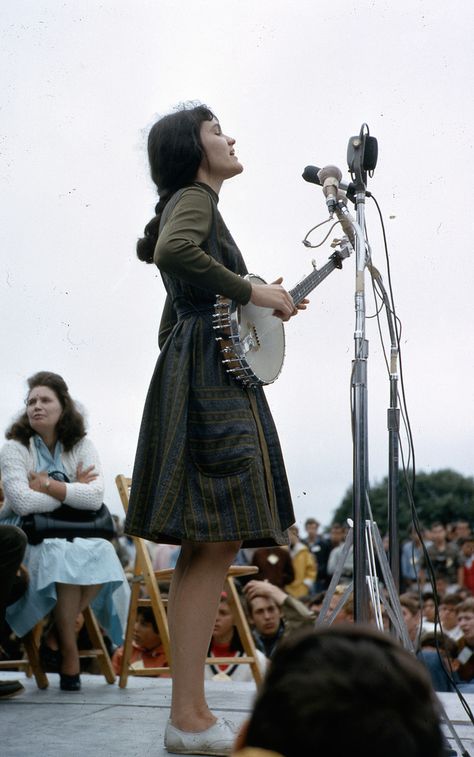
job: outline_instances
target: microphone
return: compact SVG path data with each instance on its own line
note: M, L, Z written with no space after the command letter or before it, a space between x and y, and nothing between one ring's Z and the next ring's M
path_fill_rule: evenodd
M317 174L319 181L323 188L323 192L326 198L326 203L330 214L332 215L336 207L337 197L337 192L339 187L339 183L342 178L342 173L340 169L335 166L330 165L320 169Z
M316 166L307 165L304 170L302 176L305 181L322 186L322 183L318 175L322 169ZM355 193L355 184L352 182L348 182L339 180L338 188L347 193L350 200L352 200ZM368 197L372 196L369 191L365 191L365 195Z

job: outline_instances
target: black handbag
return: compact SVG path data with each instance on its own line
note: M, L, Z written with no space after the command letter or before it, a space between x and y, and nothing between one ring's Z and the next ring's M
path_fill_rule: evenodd
M110 541L116 534L115 524L107 506L103 503L98 510L85 510L74 508L68 505L64 504L54 511L28 514L21 519L20 528L25 532L29 544L37 545L47 538L63 538L71 540L77 537L84 538L102 538ZM66 475L60 472L54 471L48 474L50 478L66 482L70 481Z

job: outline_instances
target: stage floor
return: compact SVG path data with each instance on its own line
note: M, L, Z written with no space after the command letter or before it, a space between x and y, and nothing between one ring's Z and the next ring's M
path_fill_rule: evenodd
M25 677L22 673L1 671L0 679L20 679L25 687L25 692L2 702L0 708L0 754L4 757L95 757L166 757L167 753L163 745L163 735L169 708L171 682L167 679L130 677L126 689L107 684L102 676L82 675L82 692L72 693L59 691L58 675L48 674L50 685L46 690L38 690L34 680ZM206 684L208 700L213 710L238 724L244 721L251 709L256 689L252 683L230 683L222 681L211 681ZM449 721L468 756L474 757L474 727L456 694L441 694L440 698ZM450 745L461 755L448 727L444 727ZM474 694L464 697L474 712Z

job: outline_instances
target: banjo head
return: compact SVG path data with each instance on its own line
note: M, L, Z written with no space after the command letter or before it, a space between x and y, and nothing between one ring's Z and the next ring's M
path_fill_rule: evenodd
M280 318L273 316L273 309L259 307L250 302L243 306L219 295L216 301L214 319L214 329L217 333L216 338L220 344L222 359L227 371L237 380L248 386L266 385L274 382L278 377L282 369L285 353L285 339L283 323ZM249 273L245 278L254 284L265 284L264 279Z
M238 316L241 341L244 345L247 337L253 346L245 353L245 358L251 370L259 378L260 383L267 384L274 382L278 377L282 369L285 353L285 337L283 323L281 319L273 315L273 309L259 307L250 302L238 309ZM251 283L266 284L264 280L253 274L246 277Z

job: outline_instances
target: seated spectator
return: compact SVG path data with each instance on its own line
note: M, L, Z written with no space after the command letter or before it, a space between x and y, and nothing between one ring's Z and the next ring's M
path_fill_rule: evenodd
M317 579L315 583L315 592L325 591L329 586L332 575L328 573L328 563L331 552L344 542L346 534L345 528L339 523L335 523L330 527L329 534L321 537L317 554Z
M5 619L5 613L7 606L26 590L26 580L23 581L21 592L14 588L27 544L24 532L14 526L6 525L0 525L0 630L3 630ZM19 680L0 681L0 700L12 697L25 690Z
M435 628L436 606L437 598L433 592L428 591L423 593L422 598L422 616L421 625L422 633L434 632Z
M130 668L137 670L158 667L167 667L168 663L164 651L161 639L156 622L152 607L145 606L138 608L136 619L134 626L132 646L132 653L130 659ZM112 664L117 675L120 674L124 651L124 647L120 646L115 651L112 657ZM157 675L164 677L171 676L167 671Z
M317 618L321 610L322 605L326 594L325 590L317 593L310 597L308 604L308 609L314 614L315 618Z
M250 757L270 751L273 757L309 757L313 755L330 755L336 757L359 754L369 757L442 757L444 741L439 718L439 708L429 677L422 665L387 633L356 624L342 625L301 631L281 644L275 655L248 722L240 731L234 750L234 757Z
M415 652L419 647L422 618L422 614L419 600L417 595L407 592L400 595L399 600L404 621L407 629L408 635L413 645Z
M454 523L454 534L453 532L454 539L457 545L461 548L463 543L467 539L474 539L474 534L472 533L470 524L468 520L461 518Z
M344 623L353 622L354 618L354 603L353 592L349 593L344 603L340 608L334 618L331 620L332 615L338 606L344 593L348 585L342 584L335 586L334 592L329 602L327 620L333 623Z
M462 584L463 588L467 588L474 597L474 534L460 539L459 542L461 552L462 568Z
M317 575L316 580L312 588L312 592L318 593L326 588L326 567L330 549L329 541L322 536L319 532L320 524L315 518L308 518L305 522L306 538L302 539L303 543L307 546L314 558L317 569Z
M315 559L307 546L300 540L297 526L293 526L288 529L290 544L290 554L292 562L294 574L294 580L285 586L285 591L292 596L297 598L301 598L308 595L313 592L317 573L317 567Z
M254 580L267 581L283 589L285 585L293 581L294 577L293 563L288 548L275 546L268 548L259 548L254 551L252 561L252 565L256 566L259 570L254 576Z
M435 691L442 692L454 692L456 679L455 674L459 667L459 663L457 659L458 650L456 642L448 636L439 632L436 634L432 633L424 634L420 640L419 650L417 654L418 659L426 666L430 674Z
M454 542L449 542L447 538L447 531L445 526L440 522L436 522L431 525L430 534L432 543L427 546L426 550L434 573L435 579L439 576L445 577L449 585L458 587L462 585L462 570L459 546ZM421 567L425 575L429 576L429 566L425 556L423 553Z
M345 543L346 532L340 526L339 528L343 535L343 539L335 546L331 550L327 564L327 572L329 583L337 569L341 569L341 574L339 580L339 584L349 584L353 578L353 545L351 545L348 551L343 563L342 562ZM336 531L336 539L338 536L340 531ZM333 532L334 526L330 532L333 533Z
M457 672L460 691L468 693L474 693L474 598L470 598L457 605L457 615L458 623L463 633L463 637L458 642L458 653L457 658L459 665Z
M257 649L264 653L266 657L271 658L281 639L291 634L298 628L305 625L314 626L315 616L299 601L271 583L252 580L245 587L244 592L249 620L253 628L253 635Z
M305 524L306 537L301 539L308 547L311 552L313 547L314 547L321 541L322 537L318 532L320 527L320 523L314 518L311 517L306 519Z
M1 472L6 501L0 512L0 521L19 525L22 517L33 513L54 511L63 503L79 510L98 510L103 502L104 484L98 453L86 435L84 419L71 397L67 385L59 375L41 371L28 379L29 390L26 401L26 409L6 432L7 440L0 453ZM79 659L75 624L78 614L91 604L99 621L116 645L122 642L126 622L130 590L122 567L112 544L103 538L47 538L38 544L28 545L24 559L30 578L28 589L22 597L7 609L7 621L17 636L22 637L53 610L61 654L60 689L77 692L81 688Z
M209 650L208 656L223 658L233 657L237 659L246 655L240 637L236 628L234 616L225 592L222 592ZM249 664L236 664L207 664L205 670L205 679L243 681L255 681ZM268 661L264 654L260 650L256 650L257 661L263 676L266 670Z
M415 527L412 527L410 531L410 537L402 543L400 561L400 576L403 587L403 594L411 589L415 590L420 583L420 567L422 563L423 553L423 549L421 540Z
M449 594L446 594L439 599L439 618L443 633L455 641L457 641L464 635L458 623L457 607L462 601L462 597L457 593L453 593Z
M450 582L447 572L442 569L440 569L436 578L435 585L435 590L438 597L445 595L456 593L457 595L461 590L462 588L459 584Z

